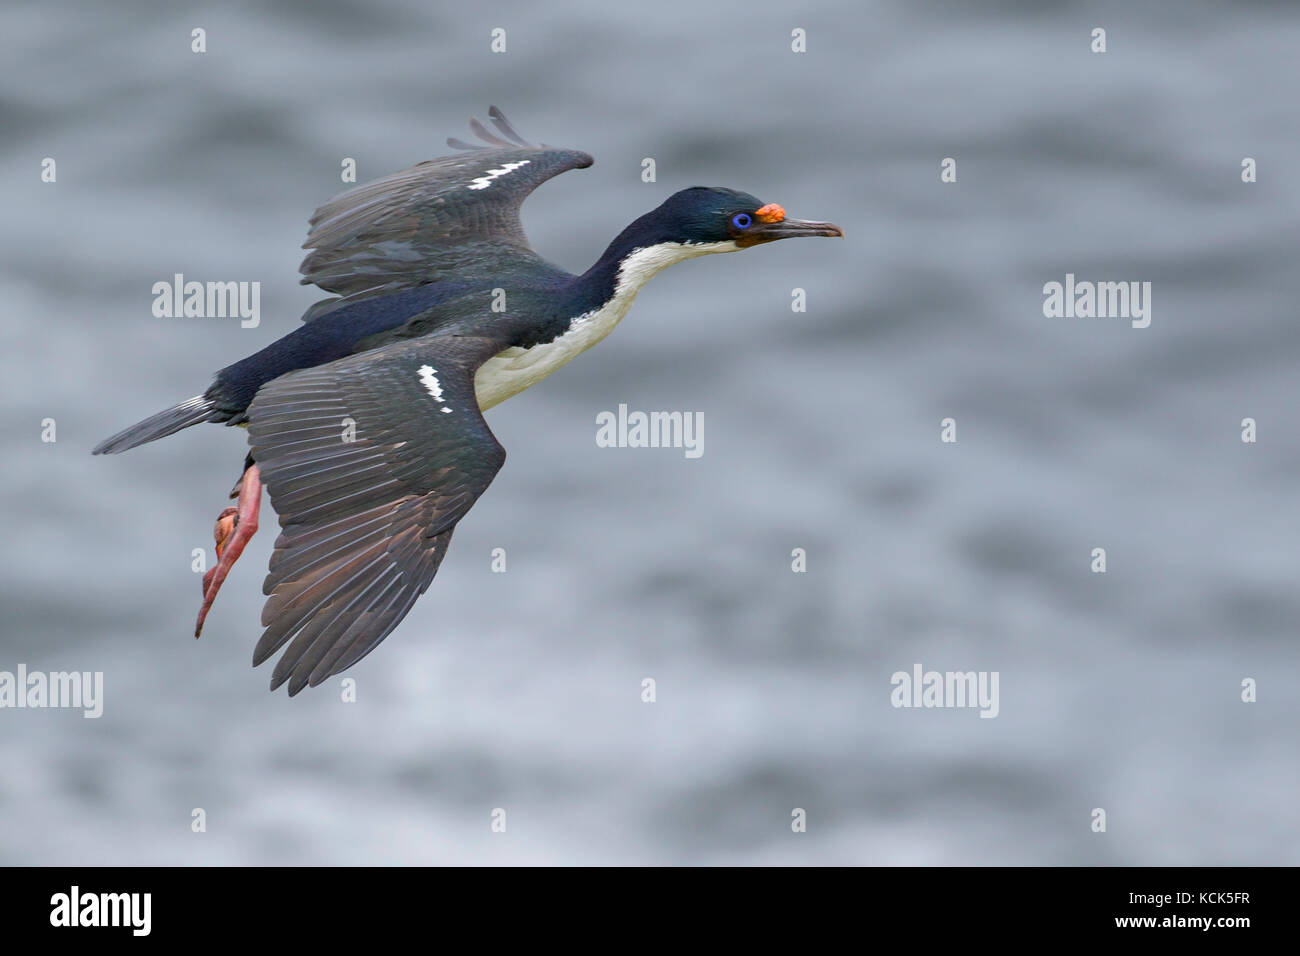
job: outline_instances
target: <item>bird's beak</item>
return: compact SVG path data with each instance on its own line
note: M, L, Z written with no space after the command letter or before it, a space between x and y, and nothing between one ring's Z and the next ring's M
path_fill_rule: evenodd
M792 219L785 219L779 222L768 224L761 224L756 231L763 241L810 236L835 237L844 237L843 229L833 223Z
M810 221L786 218L783 209L775 204L768 204L754 213L755 222L742 239L737 240L737 245L744 246L790 238L816 236L825 237L844 237L843 229L830 222Z

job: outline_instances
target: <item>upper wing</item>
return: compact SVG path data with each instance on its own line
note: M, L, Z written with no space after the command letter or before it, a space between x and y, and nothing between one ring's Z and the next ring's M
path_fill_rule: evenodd
M264 587L263 634L254 651L254 667L294 638L272 673L272 691L289 679L289 694L317 684L360 660L393 630L432 581L456 525L499 471L506 454L485 423L475 398L474 372L502 344L491 339L448 335L409 340L281 377L261 388L249 409L250 444L281 526Z
M447 144L469 152L426 161L411 168L342 193L315 211L304 248L313 249L300 266L303 284L313 284L340 297L318 301L303 315L306 322L348 300L367 297L446 279L469 280L492 277L507 262L513 270L530 263L544 264L528 245L518 214L523 201L539 184L570 169L590 167L593 157L583 152L529 144L517 135L496 106L488 114L502 135L495 135L473 118L470 126L489 146L476 147L451 138Z

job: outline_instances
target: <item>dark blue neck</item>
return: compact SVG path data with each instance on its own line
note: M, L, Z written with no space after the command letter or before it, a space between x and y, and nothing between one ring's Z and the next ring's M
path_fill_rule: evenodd
M613 239L599 258L584 274L574 277L569 286L567 298L571 299L571 308L579 308L575 315L599 308L613 298L617 285L619 270L624 260L636 250L673 240L664 231L654 211L635 220Z

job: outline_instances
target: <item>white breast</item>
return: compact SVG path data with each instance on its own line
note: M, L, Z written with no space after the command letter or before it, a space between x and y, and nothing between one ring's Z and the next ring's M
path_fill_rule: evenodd
M665 243L636 250L621 262L614 294L601 308L573 318L568 330L553 341L528 348L511 347L490 359L477 371L475 382L477 400L481 409L487 410L537 383L607 336L626 314L642 285L660 270L676 262L702 255L734 251L738 248L733 241L713 243Z

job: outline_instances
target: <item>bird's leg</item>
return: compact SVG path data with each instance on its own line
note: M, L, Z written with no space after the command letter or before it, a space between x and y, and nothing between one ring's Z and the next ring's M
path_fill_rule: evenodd
M214 537L218 563L205 574L203 580L203 602L196 621L195 638L199 637L208 612L230 570L257 529L262 490L258 466L250 461L231 496L238 499L236 507L228 507L218 516L214 529Z

